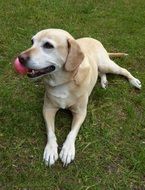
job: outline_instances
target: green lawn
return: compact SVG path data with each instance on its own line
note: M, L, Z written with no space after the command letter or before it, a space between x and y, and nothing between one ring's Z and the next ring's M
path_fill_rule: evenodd
M1 141L1 190L42 190L46 189L51 190L106 190L110 189L125 190L145 190L145 84L145 0L100 0L96 1L92 0L85 1L81 0L2 0L0 2L0 125L1 131L0 135ZM77 138L76 145L76 160L64 169L60 160L51 168L45 166L42 160L43 151L46 141L46 131L42 115L44 89L42 81L36 82L32 82L26 77L22 77L16 74L12 69L11 60L21 52L30 46L30 40L33 35L40 30L46 28L59 28L67 30L76 38L90 36L99 40L104 44L108 51L121 51L130 54L127 58L118 59L114 60L120 65L128 69L135 77L139 78L142 83L142 90L140 91L131 87L127 80L122 77L110 75L108 76L109 86L107 90L103 90L98 82L90 98L88 106L88 114ZM60 149L70 128L71 118L71 114L67 111L62 110L57 114L56 123L56 132Z

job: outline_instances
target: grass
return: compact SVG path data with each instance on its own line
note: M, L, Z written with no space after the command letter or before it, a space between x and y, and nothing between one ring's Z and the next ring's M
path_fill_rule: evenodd
M55 0L50 1L44 0L12 0L1 0L0 5L0 93L1 160L1 189L12 190L32 190L36 189L41 190L45 189L56 190L91 190L104 189L141 190L145 189L145 89L144 85L145 81L145 60L144 55L145 33L144 21L145 15L144 7L145 3L143 0L121 0L83 1L65 0L61 1ZM61 28L67 30L75 37L91 36L100 40L109 51L119 51L126 52L130 55L126 58L115 60L118 64L126 68L134 75L141 80L143 86L141 91L132 88L124 78L111 75L108 76L109 82L109 88L106 90L101 89L100 84L97 83L90 98L88 106L88 114L77 138L76 145L76 160L66 168L62 168L62 164L59 160L52 168L46 167L42 161L43 150L46 142L46 131L42 115L42 110L44 90L43 83L40 81L35 83L31 81L26 77L22 77L16 74L12 69L11 60L19 53L30 46L30 39L36 32L45 28ZM58 138L58 142L61 147L70 128L71 118L71 114L66 111L61 111L57 114L56 125L56 133Z

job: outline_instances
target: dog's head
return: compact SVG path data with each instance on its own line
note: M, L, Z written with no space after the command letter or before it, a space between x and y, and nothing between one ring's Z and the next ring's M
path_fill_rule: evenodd
M72 72L78 68L82 61L84 57L84 56L79 45L76 41L68 32L58 29L47 29L39 32L32 38L32 47L21 53L18 57L19 61L21 64L29 69L28 76L32 78L43 76L56 71L63 68L68 72Z

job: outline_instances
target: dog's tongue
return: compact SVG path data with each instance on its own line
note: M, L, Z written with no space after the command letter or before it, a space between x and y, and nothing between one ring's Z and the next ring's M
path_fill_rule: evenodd
M18 58L16 58L14 62L14 67L17 72L22 75L24 75L28 73L28 69L21 64Z

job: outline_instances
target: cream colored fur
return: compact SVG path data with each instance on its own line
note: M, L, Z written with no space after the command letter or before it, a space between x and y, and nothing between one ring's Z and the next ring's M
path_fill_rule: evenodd
M106 74L109 73L122 75L126 77L133 86L140 89L141 85L140 81L134 77L125 69L117 65L109 56L118 57L127 55L122 53L108 53L100 42L94 39L90 38L82 38L75 40L68 32L58 29L49 29L38 32L33 38L34 42L33 46L29 49L23 52L29 54L30 57L29 66L35 69L39 69L54 64L57 70L47 75L43 76L46 90L44 100L43 113L46 124L47 130L47 136L48 140L45 148L43 158L46 164L52 166L58 158L58 148L57 141L55 133L55 115L57 111L61 108L66 109L66 108L70 109L73 115L73 119L71 129L64 143L60 152L59 156L65 166L75 159L75 143L76 137L81 126L86 116L87 112L87 106L89 97L97 81L99 75L101 78L101 85L104 89L108 85ZM54 46L54 50L43 50L42 43L47 40L52 42Z

